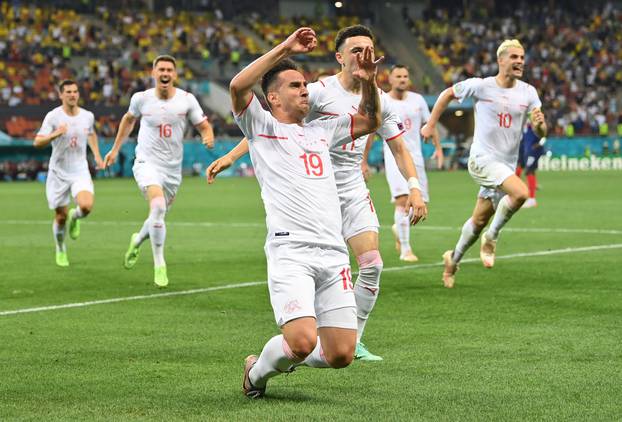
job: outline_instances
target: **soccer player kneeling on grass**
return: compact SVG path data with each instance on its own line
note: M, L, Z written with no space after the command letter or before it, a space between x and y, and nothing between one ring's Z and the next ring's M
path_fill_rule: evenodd
M175 59L171 56L163 55L154 59L152 74L156 87L145 91L135 93L131 99L128 112L122 118L112 150L105 157L105 165L110 166L115 162L122 144L132 131L137 120L142 118L137 140L136 155L133 171L137 183L149 204L149 215L139 232L132 234L124 262L124 267L130 270L136 263L141 245L148 237L151 241L154 264L154 283L159 287L168 286L168 279L164 257L164 244L166 236L165 216L179 188L182 178L183 138L188 119L199 130L203 143L209 147L213 146L213 130L194 95L174 86L177 76Z
M300 28L282 43L255 61L235 76L230 85L235 120L247 138L266 213L268 233L265 248L267 259L270 297L276 321L282 333L268 340L259 357L251 355L246 358L242 391L249 397L255 398L264 395L268 379L298 366L342 368L350 364L354 356L357 328L356 305L347 248L343 239L340 206L329 151L332 146L343 144L377 129L381 118L379 96L375 81L377 63L370 48L364 49L358 56L359 69L355 74L362 84L362 98L356 113L304 124L304 119L309 111L307 81L288 56L311 52L317 43L315 34L311 28ZM263 109L251 89L259 80L271 112Z
M437 121L452 99L457 99L461 102L468 98L473 98L475 113L475 130L468 165L470 175L480 187L476 205L472 215L463 226L461 235L454 249L445 252L443 256L445 266L443 280L445 287L453 287L458 264L467 250L477 239L492 217L492 222L487 231L482 234L481 240L480 257L484 266L490 269L494 264L497 238L501 229L520 208L528 198L528 188L515 173L522 131L529 113L535 133L540 137L545 136L547 128L541 108L541 102L534 87L520 80L523 74L524 60L524 49L518 40L506 40L499 46L497 53L499 72L495 77L471 78L458 83L442 92L435 104L428 123L421 128L421 136L428 137L432 135Z
M86 156L86 148L87 142L93 153L98 169L103 168L103 163L99 150L97 137L94 128L94 114L78 106L79 92L77 82L65 80L59 84L59 94L62 104L46 115L42 125L34 140L34 147L42 148L52 144L52 154L49 161L49 169L46 182L46 195L50 209L55 210L55 218L53 224L53 232L56 245L56 265L64 267L69 265L65 241L66 228L69 227L69 234L72 239L77 239L80 233L80 220L91 212L94 200L94 189ZM67 210L72 196L76 204L75 208Z

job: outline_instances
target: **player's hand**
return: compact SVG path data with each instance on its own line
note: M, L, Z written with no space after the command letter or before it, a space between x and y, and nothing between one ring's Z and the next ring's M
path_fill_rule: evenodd
M284 47L288 50L291 55L311 53L317 45L317 40L316 35L313 29L306 27L301 27L288 37L283 43Z
M535 127L538 127L545 123L544 115L540 109L534 109L531 113L531 120Z
M368 164L364 159L361 165L361 166L362 173L365 181L366 182L367 182L371 176L371 174L370 169Z
M104 170L106 167L105 162L101 159L103 158L99 157L95 159L96 163L96 169L99 170Z
M383 56L375 60L373 49L369 46L364 48L363 52L356 55L357 61L357 65L358 69L354 70L352 74L355 78L364 81L370 81L375 79L377 71L378 65L384 60L384 56Z
M55 136L53 137L58 137L67 133L68 128L66 123L62 123L64 124L59 125L57 129L55 130L54 134Z
M428 212L426 204L423 200L421 193L418 189L411 189L410 193L408 197L405 205L405 209L409 211L409 215L411 224L414 225L421 221L425 220L427 218Z
M432 158L435 158L437 163L437 167L438 169L442 169L443 168L444 160L444 154L442 148L437 148L432 156Z
M428 139L432 137L435 129L435 127L430 125L428 122L421 127L420 133L423 138L427 140Z
M115 151L113 147L113 149L105 155L103 162L103 167L104 169L108 167L113 165L116 161L118 153L118 151Z
M212 184L214 181L216 176L221 172L225 170L230 167L233 163L232 159L225 155L211 163L207 169L205 173L207 180L208 184Z
M205 136L207 137L202 138L202 144L206 147L210 149L212 149L214 146L214 139L213 132L212 134Z

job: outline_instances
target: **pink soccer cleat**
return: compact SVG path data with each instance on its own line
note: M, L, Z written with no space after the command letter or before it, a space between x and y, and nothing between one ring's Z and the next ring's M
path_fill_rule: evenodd
M496 240L492 240L487 237L487 232L484 232L481 237L480 258L485 268L493 268L495 260L496 244Z

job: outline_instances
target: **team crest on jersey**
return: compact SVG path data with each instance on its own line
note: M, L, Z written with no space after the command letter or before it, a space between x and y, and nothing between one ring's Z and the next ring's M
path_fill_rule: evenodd
M295 300L290 300L283 308L285 313L287 314L291 314L297 311L302 309L302 307L297 299L293 299Z

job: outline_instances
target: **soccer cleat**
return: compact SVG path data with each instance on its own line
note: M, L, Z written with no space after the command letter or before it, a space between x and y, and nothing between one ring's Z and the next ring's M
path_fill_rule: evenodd
M256 387L251 383L249 375L250 371L259 358L255 355L249 355L245 360L244 373L242 389L246 396L252 399L260 398L265 395L265 388L260 388Z
M132 233L130 243L124 258L124 266L126 269L130 269L134 267L138 259L140 247L135 245L135 239L140 235L137 233Z
M523 204L521 208L530 208L538 206L535 198L528 198Z
M79 237L80 233L80 220L75 218L75 214L76 210L74 209L70 209L68 215L67 220L67 224L70 237L75 240Z
M404 254L402 254L400 255L400 259L401 261L410 262L416 262L419 260L417 256L412 253L412 251L409 251Z
M491 268L494 266L495 258L496 244L496 240L492 240L487 237L487 232L484 232L481 237L480 257L483 264L485 268Z
M458 264L453 261L453 250L448 250L442 256L444 264L444 270L442 278L443 278L443 283L446 288L453 288L455 281L455 274L459 268Z
M56 252L56 264L61 267L68 267L69 265L67 254L66 252Z
M159 287L166 287L169 283L167 275L166 266L164 266L166 265L158 267L154 267L154 283Z
M356 346L354 358L358 360L367 361L382 361L383 359L382 357L372 354L366 347L362 342L357 342Z
M393 224L391 228L395 239L395 248L399 253L401 249L401 245L397 231L397 229L396 224Z

